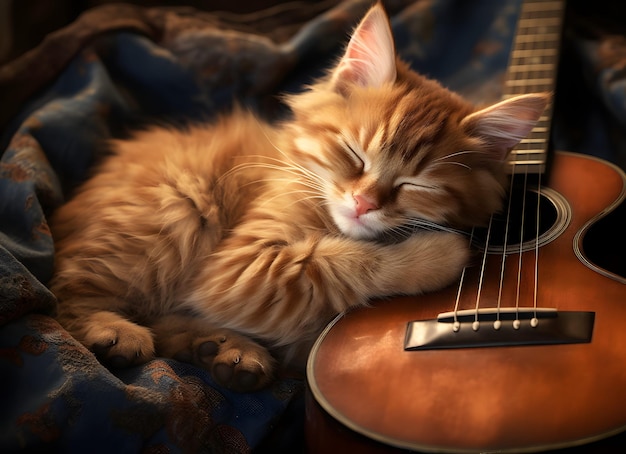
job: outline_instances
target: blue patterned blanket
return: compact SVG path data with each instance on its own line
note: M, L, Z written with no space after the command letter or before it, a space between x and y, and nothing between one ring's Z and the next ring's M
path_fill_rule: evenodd
M0 379L0 451L95 452L295 452L301 441L303 379L283 378L267 390L240 395L217 386L206 372L174 360L156 359L144 365L111 373L53 319L56 300L46 287L53 265L54 242L45 219L68 197L73 187L87 176L102 141L147 121L183 122L209 118L236 99L272 119L285 113L276 93L299 90L336 58L349 32L371 1L345 1L291 4L252 16L217 15L186 8L146 8L130 5L106 5L87 12L70 25L48 36L37 48L0 68ZM385 0L390 15L399 53L417 69L474 100L488 102L499 98L521 0L483 1L449 0ZM558 148L598 155L624 166L626 114L626 39L620 33L606 33L575 15L564 45L566 77L557 98L554 140Z

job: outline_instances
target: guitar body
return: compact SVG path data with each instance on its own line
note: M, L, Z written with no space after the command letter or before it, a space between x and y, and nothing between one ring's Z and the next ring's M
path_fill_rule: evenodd
M459 287L452 286L440 292L414 297L400 297L374 302L372 307L352 311L336 319L319 338L310 356L307 372L310 390L307 406L307 442L310 454L342 451L344 447L358 448L354 452L394 452L395 448L437 452L538 451L585 444L626 430L626 280L596 266L588 260L583 248L584 236L595 223L615 209L626 196L625 174L613 166L594 158L560 152L555 154L548 187L562 195L569 206L569 221L556 237L538 249L539 261L535 269L535 250L508 254L506 261L508 273L500 286L501 254L487 254L484 278L480 291L482 300L495 301L501 290L502 306L533 306L535 291L539 305L563 311L589 311L595 313L591 341L571 344L498 346L408 351L404 347L407 324L414 320L436 319L438 314L453 309ZM460 294L459 309L473 309L479 285L479 267L467 268L466 282L470 286ZM488 323L482 323L479 330L495 329Z

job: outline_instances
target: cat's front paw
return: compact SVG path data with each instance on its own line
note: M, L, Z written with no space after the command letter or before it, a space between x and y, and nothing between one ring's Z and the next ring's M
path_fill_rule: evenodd
M154 357L154 344L151 332L145 327L136 324L116 314L108 312L99 312L90 316L82 331L82 341L98 358L104 364L114 368L120 368L147 362Z
M467 239L457 234L437 232L435 233L421 233L413 236L405 241L394 246L397 250L391 256L392 260L386 271L393 274L388 278L395 283L396 292L407 294L418 294L438 290L454 282L460 275L463 269L468 263L470 257L469 244Z
M434 290L449 284L459 278L463 270L468 264L470 260L470 255L469 240L465 237L461 235L452 233L432 233L430 240L432 242L431 247L436 251L433 255L430 265L437 278L433 279L434 285Z

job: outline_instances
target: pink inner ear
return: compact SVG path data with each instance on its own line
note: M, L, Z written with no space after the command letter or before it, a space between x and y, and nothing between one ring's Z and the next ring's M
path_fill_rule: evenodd
M549 94L527 94L508 99L467 116L462 122L470 134L481 139L499 154L499 158L504 159L510 150L529 134L543 112L550 98Z
M379 87L386 83L392 83L396 79L395 50L392 35L388 19L381 5L377 3L367 14L358 26L353 34L346 51L334 73L332 79L335 86L341 85L346 83L353 84L363 87Z

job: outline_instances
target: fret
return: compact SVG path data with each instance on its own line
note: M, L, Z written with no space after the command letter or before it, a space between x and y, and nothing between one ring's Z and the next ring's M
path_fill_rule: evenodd
M511 62L509 69L509 74L513 74L521 72L531 72L540 73L546 74L551 76L555 69L557 65L555 61L551 60L541 62L531 61L528 59L521 59Z
M551 87L554 82L552 78L542 78L538 79L530 79L508 80L504 83L508 86L522 86L526 87L531 86L542 86Z
M557 14L561 12L559 11L538 11L534 12L528 13L522 16L521 17L525 19L543 19L548 18L555 17L555 13Z
M564 8L563 2L559 0L525 0L521 9L515 39L510 57L507 78L504 83L504 99L522 94L541 91L553 91L557 69L561 27ZM510 153L508 162L510 173L544 173L548 148L552 106L548 107L531 132Z
M551 64L556 66L557 61L554 57L550 56L532 56L534 57L518 58L512 58L510 62L512 66L513 65L519 66L528 65Z
M549 137L545 134L538 134L533 137L529 136L524 138L525 142L520 141L518 146L514 149L520 149L525 152L531 149L545 149L545 144L549 141ZM525 146L528 149L524 149Z
M517 50L532 50L534 51L545 48L551 48L554 46L558 46L559 42L556 41L552 43L544 41L527 41L529 42L519 43L516 47Z
M509 87L517 87L522 86L526 87L529 85L535 84L539 87L548 87L543 89L550 91L553 84L553 80L555 71L526 71L520 70L512 73L510 78L505 82ZM528 81L528 83L524 84L517 82L524 80ZM526 91L532 91L531 89ZM549 81L551 82L544 82Z
M529 160L527 161L513 162L509 162L509 171L513 173L519 174L526 173L532 174L541 173L545 172L546 165L545 164L545 160Z
M562 11L563 7L563 1L542 1L540 0L535 2L529 1L524 2L521 9L521 14L532 12L539 12L539 11L556 13Z
M545 160L541 159L528 159L524 160L512 160L507 163L512 167L531 165L541 166L545 164Z
M549 139L548 138L545 133L538 132L534 132L530 134L524 139L529 140L537 140L541 139L546 141Z
M561 23L561 19L557 17L548 16L550 17L536 18L523 18L519 20L518 25L518 30L523 30L528 28L539 27L554 27L560 30Z
M546 138L542 137L540 138L526 138L521 140L520 143L521 144L530 144L545 143L547 142Z
M557 41L560 37L560 29L557 27L552 27L540 25L537 25L533 27L525 27L517 31L523 35L544 35L542 36L537 36L537 38L542 38L541 41L549 42L553 41ZM526 40L519 41L518 44L529 42L535 42L529 39L524 39Z
M513 150L509 157L509 161L518 163L523 161L525 162L529 160L545 160L544 156L547 154L544 150L538 149L534 149L532 150L527 150L531 152L522 152L517 150Z
M514 74L514 77L507 80L507 82L512 82L508 85L513 86L524 85L522 84L518 84L517 81L525 80L530 81L552 81L553 77L554 71L549 72L529 71L519 71ZM553 85L553 82L535 82L539 85Z
M524 159L516 159L509 162L509 171L513 171L515 173L520 173L521 170L528 170L528 166L536 166L539 168L543 168L546 163L546 159L542 155L538 157L532 158L531 157Z
M554 71L556 67L555 63L541 63L535 64L534 62L530 64L513 64L509 66L509 72L513 73L526 72L550 72Z
M557 62L555 58L551 56L532 56L534 57L516 58L512 58L510 62L512 66L513 65L517 66L530 65L534 65L547 64L556 65Z
M560 35L556 33L548 33L544 35L525 35L519 36L517 40L516 39L516 44L531 43L538 43L536 42L545 43L548 41L558 42L560 39Z
M553 57L557 57L558 53L557 49L551 48L545 48L541 49L517 49L513 50L512 55L511 53L512 58L518 58L539 57L548 56Z
M545 132L549 131L551 125L549 120L545 121L539 121L535 126L531 132L527 137L538 137L545 136Z
M546 141L542 143L538 142L536 143L530 143L522 144L528 146L527 150L523 146L514 148L511 152L512 155L540 154L546 154L546 149L543 145L548 141L546 137Z
M539 34L560 36L560 29L558 26L542 25L540 23L536 23L542 19L532 19L532 22L536 24L532 25L528 25L518 29L518 33L520 33L523 35ZM550 39L546 35L546 40Z
M535 138L529 137L526 138L521 140L520 143L521 144L530 144L541 143L545 143L548 141L543 137L537 137Z
M540 118L532 132L544 132L548 130L550 126L551 121L549 117L546 119Z
M510 79L505 82L505 89L509 92L514 92L517 94L532 93L530 92L544 91L548 92L552 91L554 83L549 82L545 82L552 79L548 77L538 78L532 78L534 74L526 74L527 79L522 78Z
M506 93L509 95L515 96L532 92L536 92L540 91L545 92L551 92L553 89L553 84L545 86L512 86L506 87Z
M511 87L520 86L526 86L530 85L535 84L539 86L553 86L552 79L553 72L546 73L544 72L526 72L520 71L515 74L515 78L512 78L507 81ZM518 82L524 80L529 82L526 84L522 84Z
M541 38L541 41L549 42L558 40L560 36L560 29L557 27L552 27L541 25L537 25L533 27L525 27L518 30L517 32L523 35L544 35L542 36L537 36L537 38ZM524 39L526 40L519 41L518 44L529 42L535 42L530 39Z
M556 60L552 57L543 56L545 57L538 57L516 58L511 58L511 65L517 66L538 65L552 65L556 67Z

